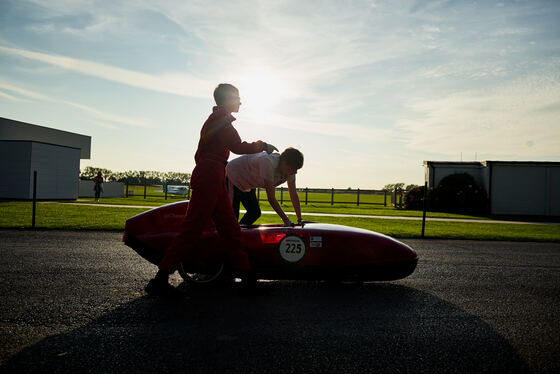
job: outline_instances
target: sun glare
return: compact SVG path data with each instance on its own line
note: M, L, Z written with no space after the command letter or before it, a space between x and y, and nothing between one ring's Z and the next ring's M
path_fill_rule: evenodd
M282 78L277 74L266 71L257 71L255 70L241 76L238 80L238 86L240 93L242 104L242 110L254 115L264 116L280 104L282 100L286 98L288 90L286 84L282 82Z

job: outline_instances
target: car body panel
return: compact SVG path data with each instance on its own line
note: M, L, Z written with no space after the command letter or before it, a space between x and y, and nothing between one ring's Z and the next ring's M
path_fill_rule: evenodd
M418 260L416 252L407 245L386 235L363 229L333 224L319 223L306 223L292 227L280 225L265 225L242 227L242 240L247 249L252 267L261 279L328 279L332 278L370 280L391 280L406 277L414 271ZM127 220L123 240L128 245L149 261L155 264L159 263L164 253L179 230L189 203L184 201L166 205L140 214ZM195 251L195 258L197 262L219 261L225 257L226 249L210 221L200 241L200 250Z

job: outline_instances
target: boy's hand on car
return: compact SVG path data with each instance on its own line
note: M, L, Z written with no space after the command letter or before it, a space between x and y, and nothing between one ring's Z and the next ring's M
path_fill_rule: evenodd
M263 142L264 145L263 150L267 152L267 154L270 154L275 151L278 151L278 149L274 146L271 144L270 144Z
M293 223L288 219L284 221L284 227L293 227L294 225L294 223Z

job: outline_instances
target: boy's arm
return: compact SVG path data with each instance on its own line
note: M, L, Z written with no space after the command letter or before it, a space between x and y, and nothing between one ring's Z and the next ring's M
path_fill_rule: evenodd
M239 154L250 154L257 153L261 152L265 150L266 143L259 140L255 142L249 143L242 141L239 135L233 126L228 124L221 129L218 133L218 136L221 142L226 145L227 148L234 153Z
M292 223L282 209L279 204L275 196L275 188L272 184L268 183L265 186L268 201L271 206L280 217L283 221L285 226L290 226L293 224Z
M297 193L296 185L295 184L295 180L288 180L287 182L291 201L299 223L302 221L302 217L301 212L299 197Z

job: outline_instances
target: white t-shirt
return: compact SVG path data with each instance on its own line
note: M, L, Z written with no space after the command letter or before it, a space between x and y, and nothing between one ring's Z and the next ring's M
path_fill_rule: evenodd
M260 153L243 155L228 162L226 169L227 176L232 184L242 191L247 192L254 188L264 188L267 182L272 184L273 186L277 186L287 181L291 181L295 182L295 175L281 175L277 170L279 163L280 153L267 154L265 151Z

